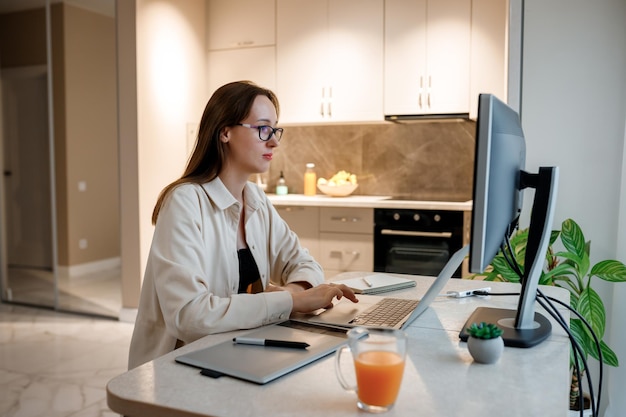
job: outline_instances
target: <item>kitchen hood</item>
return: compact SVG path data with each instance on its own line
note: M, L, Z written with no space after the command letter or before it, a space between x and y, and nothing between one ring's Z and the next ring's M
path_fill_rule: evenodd
M444 119L469 119L469 113L446 113L442 114L411 114L389 115L385 115L384 118L387 121L397 122L408 121L421 120Z

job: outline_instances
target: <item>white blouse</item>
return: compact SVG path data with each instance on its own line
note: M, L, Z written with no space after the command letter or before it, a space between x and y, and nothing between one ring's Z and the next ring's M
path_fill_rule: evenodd
M135 326L130 349L129 370L175 349L177 345L189 343L211 333L252 328L287 319L292 309L292 296L286 291L265 292L257 294L238 294L239 268L237 253L237 228L242 206L218 179L201 185L188 183L176 187L165 200L159 214L148 259ZM314 286L325 281L322 268L299 243L298 238L279 215L263 191L252 183L247 183L244 190L246 240L257 264L264 288L271 282L281 286L291 282L305 281Z

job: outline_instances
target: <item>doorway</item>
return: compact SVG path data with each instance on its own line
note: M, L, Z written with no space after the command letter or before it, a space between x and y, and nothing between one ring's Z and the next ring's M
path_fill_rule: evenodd
M54 306L56 293L54 289L51 193L50 175L51 171L48 120L47 66L30 66L2 70L1 77L3 181L1 187L3 206L3 231L4 253L6 257L3 291L3 298L10 301L48 306Z

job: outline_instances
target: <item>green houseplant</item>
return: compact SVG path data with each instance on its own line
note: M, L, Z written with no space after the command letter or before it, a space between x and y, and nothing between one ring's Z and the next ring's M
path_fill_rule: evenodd
M603 300L592 286L594 277L610 282L626 282L626 264L616 260L604 260L590 266L590 242L586 241L579 225L571 219L567 219L561 224L561 229L552 231L544 269L541 274L540 285L554 285L567 289L570 293L570 306L585 318L600 341L602 358L603 363L615 367L619 366L618 358L611 348L603 341L606 322L606 312ZM491 265L484 273L471 276L471 279L483 279L489 281L498 281L519 282L519 276L510 266L500 251L492 261ZM580 319L573 316L570 320L570 328L576 340L583 350L585 359L590 356L600 361L593 337ZM517 231L510 239L510 245L519 268L523 271L528 229ZM573 373L570 397L570 408L574 410L578 406L579 382L575 373ZM558 240L564 249L556 252L554 248ZM571 354L570 364L572 367L574 358Z
M496 324L482 322L480 323L472 323L467 329L469 336L467 342L467 346L470 353L476 362L486 364L496 363L504 350L504 343L501 336L503 332Z

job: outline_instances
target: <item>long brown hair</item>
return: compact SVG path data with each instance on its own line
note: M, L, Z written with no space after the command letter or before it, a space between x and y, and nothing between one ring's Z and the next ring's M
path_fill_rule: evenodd
M235 125L243 120L248 116L256 96L262 95L268 97L279 114L279 105L276 95L270 90L261 87L249 81L238 81L224 85L216 90L209 100L204 110L200 123L195 147L184 172L181 177L164 188L160 193L152 214L152 225L156 224L159 212L164 200L175 187L183 183L204 183L215 179L222 169L226 154L226 144L219 139L221 133L224 128Z

